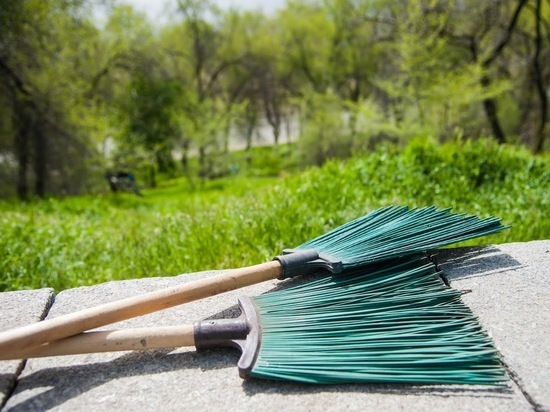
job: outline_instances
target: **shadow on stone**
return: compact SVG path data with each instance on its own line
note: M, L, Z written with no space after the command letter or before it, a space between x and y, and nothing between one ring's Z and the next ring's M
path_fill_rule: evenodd
M170 353L170 350L159 350L147 352L133 352L110 361L81 365L43 369L20 379L18 386L18 392L30 391L33 395L14 405L10 405L9 411L48 410L56 407L97 387L108 384L112 381L135 376L147 376L185 369L199 369L205 371L230 368L235 368L235 379L237 379L237 364L239 357L239 352L230 348L207 350L200 352ZM396 395L426 395L448 397L484 397L507 398L512 396L513 392L508 386L492 387L453 386L388 384L313 385L293 382L252 379L243 382L242 388L247 397L262 393L306 394L329 393L366 393ZM178 381L178 385L184 386L186 381ZM190 373L188 378L193 379L194 375Z
M495 387L489 386L455 385L435 385L379 384L374 383L370 384L349 384L321 385L291 382L292 381L274 381L259 379L251 379L243 382L243 389L247 396L254 396L261 393L281 393L298 395L322 393L364 393L412 396L420 396L424 395L448 397L480 397L509 398L513 396L513 392L509 385L504 385Z
M492 275L512 269L518 269L524 266L521 263L496 247L491 246L485 247L473 247L449 249L444 249L432 251L431 254L438 267L450 281L463 278L472 278Z
M46 368L33 373L20 379L17 385L20 392L30 391L33 395L14 405L9 405L11 411L48 410L54 408L95 388L109 383L109 382L134 376L145 376L179 370L191 369L214 370L235 367L239 357L238 351L229 348L225 350L210 350L199 353L195 352L169 353L173 350L159 350L144 352L132 352L110 361L81 365ZM185 385L185 382L179 382L178 385ZM188 378L192 379L194 375L190 374Z

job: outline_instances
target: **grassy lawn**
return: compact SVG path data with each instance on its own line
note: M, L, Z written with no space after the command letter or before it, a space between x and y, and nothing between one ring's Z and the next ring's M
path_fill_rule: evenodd
M481 142L452 143L441 146L416 141L403 150L387 148L345 161L330 161L322 167L298 172L286 148L257 155L235 176L214 180L192 187L186 178L165 180L154 190L145 190L143 198L124 193L37 201L25 204L0 202L0 290L47 287L59 290L111 280L172 275L199 270L238 267L270 260L284 248L296 246L324 232L381 206L394 205L453 207L454 211L487 216L496 215L513 228L500 234L468 243L498 243L548 238L550 234L550 161L548 157L533 157L522 149Z

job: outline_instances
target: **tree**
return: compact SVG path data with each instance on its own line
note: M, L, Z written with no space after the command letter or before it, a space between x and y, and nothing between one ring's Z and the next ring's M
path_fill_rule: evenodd
M130 98L124 101L127 106L121 106L121 117L119 121L122 127L119 139L121 149L131 151L132 148L143 148L149 155L151 160L149 177L151 186L156 186L155 171L155 164L160 172L171 172L174 166L172 156L173 143L179 132L179 127L173 114L175 106L179 98L180 91L178 83L170 80L159 78L153 73L149 72L135 74L129 86Z
M84 184L74 184L75 180L82 182L87 178L83 166L87 163L75 159L68 154L93 155L93 150L87 141L88 137L79 121L78 113L84 104L80 90L83 80L81 69L87 66L91 59L82 49L78 38L89 39L97 36L97 31L90 21L83 1L55 0L42 1L27 0L19 2L10 2L1 12L0 65L0 81L8 92L4 98L12 118L6 134L14 137L8 151L12 152L18 167L16 183L18 197L24 199L28 198L31 180L33 184L33 194L42 198L47 192L66 191L78 191Z
M154 187L156 183L156 171L169 172L173 170L172 150L174 141L179 129L173 113L181 91L177 82L172 81L162 67L162 54L158 51L159 45L150 23L144 14L137 12L129 5L115 6L106 24L103 34L104 51L98 57L99 62L96 67L90 94L99 100L111 102L110 109L103 112L111 124L106 131L106 135L114 137L115 145L113 167L126 170L135 169L146 171L149 184Z
M547 61L550 57L548 40L546 42L546 48L543 49L544 42L542 32L542 20L543 16L541 0L536 0L535 5L534 17L535 21L535 50L533 58L533 76L535 81L537 93L540 100L540 116L539 125L536 132L533 150L535 154L542 151L548 128L548 97L546 91L546 84L543 71L544 67L541 61ZM547 60L543 60L545 56ZM548 32L546 38L548 39Z
M240 64L242 56L224 55L221 51L228 40L220 32L220 12L211 1L181 0L176 3L183 21L165 28L161 34L166 52L170 58L169 65L172 78L180 82L182 89L179 116L181 127L181 138L184 149L183 164L187 164L187 152L191 144L195 145L198 151L201 174L207 176L212 168L212 159L207 159L209 151L216 152L226 147L231 109L238 91L228 92L223 86L223 76L233 67Z
M174 173L172 152L181 150L183 171L191 177L189 156L197 152L202 177L218 176L226 170L231 134L238 130L249 149L254 135L264 124L272 129L273 143L278 144L285 124L299 118L300 146L310 162L319 163L333 156L345 156L383 140L400 141L416 135L429 135L444 139L457 134L477 137L491 134L499 143L518 141L529 145L536 154L547 148L549 66L544 64L550 57L550 8L547 1L529 0L479 2L472 0L422 0L414 2L399 0L291 0L275 15L218 9L213 1L175 0L174 20L156 30L146 17L125 4L114 4L105 24L93 23L89 0L23 0L16 2L4 1L0 10L0 170L0 179L13 181L11 191L21 198L78 192L90 188L107 160L135 165L138 158L154 184L156 171ZM98 156L102 145L107 158Z
M510 43L521 14L528 0L519 0L513 4L507 1L496 1L487 3L469 2L457 5L450 9L447 23L439 31L441 36L449 39L455 47L461 47L469 53L471 61L481 68L480 84L485 92L489 91L498 77L497 63ZM488 94L482 101L485 114L495 139L500 143L507 142L507 137L498 114L498 104L496 96Z
M292 73L293 82L289 86L293 88L294 94L304 94L306 87L317 93L323 93L331 84L331 74L329 69L331 57L331 43L334 36L335 27L328 17L321 4L300 0L293 0L288 3L286 8L279 13L278 22L282 28L282 40L285 51L285 65L280 69L283 74Z

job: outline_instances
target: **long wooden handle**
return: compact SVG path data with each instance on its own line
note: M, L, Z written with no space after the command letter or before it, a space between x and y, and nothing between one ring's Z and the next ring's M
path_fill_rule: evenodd
M102 326L196 300L211 296L280 277L282 273L282 267L278 260L249 267L232 270L226 273L141 295L101 305L96 307L65 315L0 333L0 352L5 356L12 356L28 349L37 347L45 343L54 341Z
M140 350L194 346L194 329L192 324L182 326L176 326L145 328L90 332L83 333L56 341L47 343L37 347L11 354L0 353L0 360L21 359L78 354L109 352L133 350Z

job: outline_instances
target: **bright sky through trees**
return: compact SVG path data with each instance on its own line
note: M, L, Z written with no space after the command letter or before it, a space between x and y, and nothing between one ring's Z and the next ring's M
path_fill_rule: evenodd
M286 0L272 0L268 1L248 0L216 0L216 3L223 9L233 7L245 10L261 10L265 13L268 14L284 6ZM153 0L126 0L125 2L134 6L134 8L147 14L150 19L155 19L163 15L164 10L166 3L174 3L173 1L167 0L163 1Z

